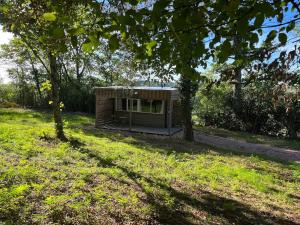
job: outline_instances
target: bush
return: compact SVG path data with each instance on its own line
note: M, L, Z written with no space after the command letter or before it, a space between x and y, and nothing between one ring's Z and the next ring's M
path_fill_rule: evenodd
M195 110L194 112L196 120L195 122L204 126L210 126L228 129L238 131L244 131L257 134L263 134L275 136L288 136L286 123L287 115L285 107L279 107L275 105L272 97L268 94L271 89L266 85L252 84L243 88L242 105L242 109L238 116L233 109L233 99L232 86L228 83L224 83L218 86L213 86L208 92L204 86L200 88L195 101Z

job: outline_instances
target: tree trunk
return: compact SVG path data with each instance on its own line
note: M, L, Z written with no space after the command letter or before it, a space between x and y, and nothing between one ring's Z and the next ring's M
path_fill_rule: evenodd
M184 121L184 139L188 141L192 141L194 140L193 129L192 119L193 101L194 97L198 88L198 83L194 81L193 81L184 75L182 75L180 83L181 98L182 106L182 110Z
M234 72L234 79L236 83L235 84L234 89L233 104L233 108L236 114L239 116L241 115L242 107L242 77L241 68L240 66L236 66L236 67L233 72ZM233 40L234 40L235 56L235 60L239 60L241 54L240 53L239 47L240 45L240 41L238 35L234 35Z
M38 75L38 70L36 69L35 68L33 64L32 67L33 71L32 71L34 78L35 83L38 93L40 101L40 105L42 103L42 99L43 99L41 91L41 87Z
M50 71L50 81L52 86L51 90L52 94L53 110L53 113L55 125L56 134L57 138L63 141L67 140L66 139L63 129L63 124L60 106L59 87L59 78L57 68L57 61L55 56L50 53L49 55Z
M35 68L33 59L30 56L30 63L32 68L32 72L35 83L38 93L40 101L40 104L42 104L42 98L41 87L38 74L38 70Z
M236 84L235 82L233 101L233 105L235 113L239 116L240 116L242 109L242 96L241 91L242 93L241 75L241 69L242 68L238 67L234 69L234 77Z
M296 116L296 111L294 109L290 109L292 110L287 113L287 125L288 137L291 139L296 139L297 137L296 120L297 114Z

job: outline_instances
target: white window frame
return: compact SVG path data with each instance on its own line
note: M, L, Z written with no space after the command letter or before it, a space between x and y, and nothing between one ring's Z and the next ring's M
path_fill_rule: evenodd
M151 99L150 102L151 100L150 105L150 112L141 112L140 110L140 114L141 113L156 114L156 115L161 114L159 115L164 114L165 101L163 100L159 100ZM162 103L162 107L160 112L156 113L153 112L152 109L152 103L154 100L157 101L161 101ZM141 110L141 105L140 107ZM141 100L140 103L141 104Z
M124 112L128 111L128 103L127 98L115 98L115 111L122 112ZM123 110L122 107L122 99L126 99L126 110ZM121 110L119 109L118 108L118 100L121 100Z
M165 108L165 101L163 100L155 100L157 101L161 101L162 103L162 107L160 112L156 113L152 112L152 103L155 99L153 100L152 98L150 101L150 112L142 112L141 109L141 99L129 98L115 98L115 110L121 112L130 112L130 101L132 100L136 100L137 102L137 108L136 112L134 109L132 112L142 113L149 114L157 114L155 115L161 114L159 115L164 114ZM126 99L126 110L120 109L122 110L118 109L118 101L121 100L121 109L122 107L122 99Z
M141 100L140 99L128 98L127 99L127 111L130 112L131 111L131 107L130 103L131 99L132 101L136 100L137 102L137 110L136 111L134 110L131 112L140 112L141 110L141 106L140 108L141 104Z

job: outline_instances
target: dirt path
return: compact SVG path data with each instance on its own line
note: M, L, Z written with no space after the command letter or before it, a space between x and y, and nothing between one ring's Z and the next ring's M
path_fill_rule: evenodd
M284 160L293 161L300 163L300 151L284 148L274 147L269 145L261 144L250 143L243 141L220 137L218 136L214 136L201 133L199 131L195 131L195 141L209 145L222 148L235 150L236 151L249 153L260 154L265 155Z

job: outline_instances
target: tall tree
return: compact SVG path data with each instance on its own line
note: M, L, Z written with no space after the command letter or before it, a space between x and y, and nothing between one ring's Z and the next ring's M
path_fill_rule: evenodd
M191 0L183 1L179 0L133 1L121 1L120 13L115 12L111 14L113 22L111 29L120 31L114 34L113 44L121 39L126 41L134 50L140 58L159 59L162 64L168 65L170 64L176 68L176 73L181 76L181 85L183 107L185 111L185 124L184 135L186 140L193 140L193 135L191 119L192 108L190 103L195 95L194 86L197 81L202 78L199 68L206 68L208 59L212 58L223 63L237 51L232 41L234 36L242 38L242 42L238 48L254 48L259 41L259 37L264 33L262 29L267 28L271 29L268 35L267 39L274 39L279 33L279 37L283 42L286 37L284 30L285 26L293 26L293 23L300 18L296 17L286 22L283 21L285 10L289 8L288 3L291 1L267 1L237 0L227 1L223 0L211 1L197 1ZM265 19L273 19L279 23L269 27L263 25ZM238 64L245 56L236 54L234 61ZM275 31L276 27L283 27L280 32Z
M60 86L59 81L60 81L58 71L58 60L61 54L68 50L67 46L69 45L74 38L85 33L85 30L83 26L84 22L80 16L84 10L89 11L84 2L69 0L65 1L61 0L57 1L45 0L34 1L22 0L18 1L2 0L0 10L0 22L8 32L12 32L22 40L44 67L48 74L51 86L53 113L57 138L64 140L66 139L63 129L63 122L61 114L62 106L60 99L60 95L59 90Z
M44 74L44 70L39 62L33 54L31 50L18 38L13 38L8 44L4 44L0 46L0 58L7 61L15 65L15 67L21 71L23 70L29 83L33 83L38 96L38 103L41 104L43 103L43 95L41 91L41 85L45 80ZM16 74L16 70L11 70L12 74ZM17 81L16 77L10 77L13 78Z

